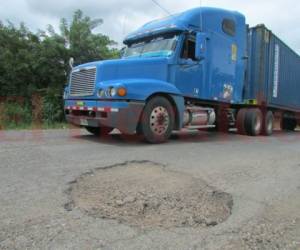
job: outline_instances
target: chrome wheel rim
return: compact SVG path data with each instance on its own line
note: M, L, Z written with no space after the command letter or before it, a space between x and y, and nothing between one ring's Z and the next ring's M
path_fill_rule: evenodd
M167 109L161 106L159 106L154 108L150 116L150 125L151 131L155 134L160 136L165 134L167 132L169 125L170 120L170 116Z

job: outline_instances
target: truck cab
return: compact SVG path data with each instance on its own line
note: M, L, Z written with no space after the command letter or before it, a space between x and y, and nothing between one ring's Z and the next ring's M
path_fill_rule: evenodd
M246 40L247 34L245 22L245 17L237 12L228 11L212 8L199 8L160 20L154 21L145 25L140 29L127 37L124 42L128 47L125 52L124 58L144 58L159 57L168 59L168 69L167 82L174 84L184 97L212 101L237 102L241 102L244 78L246 47Z

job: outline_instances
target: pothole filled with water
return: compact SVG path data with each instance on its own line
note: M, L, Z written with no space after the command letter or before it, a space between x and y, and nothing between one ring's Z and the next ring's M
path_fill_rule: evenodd
M171 171L162 165L149 162L131 162L123 164L117 165L101 169L97 169L89 173L84 174L70 184L70 193L71 201L64 207L70 211L74 205L89 215L98 218L112 219L131 226L148 227L161 227L165 228L182 227L214 226L225 221L231 214L233 204L233 200L230 194L220 191L208 185L202 180L194 177L187 174Z

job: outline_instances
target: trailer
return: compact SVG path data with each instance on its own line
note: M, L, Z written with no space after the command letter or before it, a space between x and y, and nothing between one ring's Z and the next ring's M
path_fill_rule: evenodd
M69 83L64 92L65 110L67 121L75 125L83 127L95 135L105 135L115 128L126 134L139 133L150 143L159 143L167 141L173 131L185 128L219 130L225 132L232 128L237 128L237 133L252 136L264 135L269 136L273 134L275 116L280 118L282 130L295 130L300 118L300 57L262 24L249 29L244 15L238 12L214 8L197 8L148 23L126 37L124 41L126 47L122 52L122 59L93 62L78 66L72 69Z
M247 77L245 87L245 93L244 97L250 104L256 104L261 108L267 109L273 112L277 112L281 117L281 127L285 130L295 130L296 126L299 121L300 99L300 57L290 48L275 35L262 24L248 30L248 53L250 57L248 61L247 70Z

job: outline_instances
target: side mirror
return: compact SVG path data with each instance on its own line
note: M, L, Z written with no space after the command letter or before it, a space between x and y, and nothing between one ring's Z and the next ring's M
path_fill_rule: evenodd
M207 35L204 33L197 33L196 38L195 58L199 61L204 60L206 56L207 44Z

